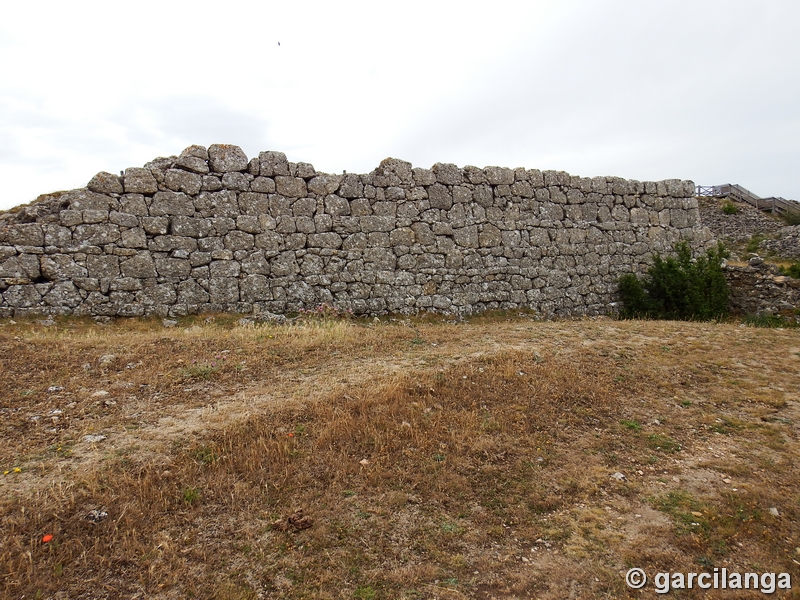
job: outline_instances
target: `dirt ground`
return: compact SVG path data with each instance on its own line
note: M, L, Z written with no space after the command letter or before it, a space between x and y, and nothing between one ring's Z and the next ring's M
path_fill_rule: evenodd
M494 315L462 322L441 319L300 322L280 326L242 321L230 316L186 319L169 328L157 320L122 320L106 325L77 320L0 322L0 436L1 587L8 598L655 598L657 573L787 573L792 589L775 589L773 597L798 597L800 554L798 448L800 417L800 330L760 329L735 324L622 321L600 318L541 323L523 315ZM757 590L671 589L675 598L763 597L770 579L760 578ZM641 591L626 586L625 574L636 566L650 577Z

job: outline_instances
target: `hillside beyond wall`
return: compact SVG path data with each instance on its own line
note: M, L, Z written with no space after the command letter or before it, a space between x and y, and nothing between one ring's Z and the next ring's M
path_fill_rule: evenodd
M179 157L159 158L141 168L128 168L122 176L99 172L84 189L47 196L28 206L0 215L0 317L33 314L83 314L108 316L181 315L215 311L286 313L327 303L362 314L411 313L423 310L468 314L487 309L530 308L544 316L598 314L612 311L617 278L625 272L644 272L654 251L668 253L682 237L699 249L709 242L710 232L701 226L692 181L641 182L607 177L581 178L563 172L437 164L430 169L414 168L407 161L387 159L366 175L317 173L309 163L289 163L282 152L264 152L250 161L237 146L188 147Z

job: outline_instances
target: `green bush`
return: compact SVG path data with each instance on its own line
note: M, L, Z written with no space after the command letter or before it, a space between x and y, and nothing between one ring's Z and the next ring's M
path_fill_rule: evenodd
M733 215L739 213L739 208L729 200L722 205L722 212L727 215Z
M787 267L780 267L780 270L783 275L789 276L800 280L800 263L796 262Z
M664 259L657 253L654 257L654 264L650 267L646 276L641 280L632 274L623 275L619 281L619 292L624 306L620 316L624 318L645 318L687 320L707 320L720 318L728 314L729 289L722 267L722 260L729 255L722 244L693 259L691 249L686 241L676 244L675 251L677 256Z
M800 225L800 211L795 210L781 215L782 220L789 226Z
M757 253L760 243L767 238L762 234L759 233L752 235L750 239L745 247L746 252L751 253Z
M795 319L788 317L766 313L747 315L742 319L742 323L753 327L766 328L796 328L800 327L800 323Z

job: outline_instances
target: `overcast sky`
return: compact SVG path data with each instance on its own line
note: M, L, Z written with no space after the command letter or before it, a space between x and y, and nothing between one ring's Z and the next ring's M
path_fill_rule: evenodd
M311 162L321 172L369 172L389 155L426 168L437 162L563 170L582 176L611 175L643 180L690 179L699 184L739 183L759 195L800 199L800 5L797 0L545 0L473 2L363 2L331 1L173 2L4 1L0 33L0 210L27 202L42 193L84 186L97 171L115 172L179 152L190 144L230 143L241 146L250 158L265 150L283 150L291 161Z

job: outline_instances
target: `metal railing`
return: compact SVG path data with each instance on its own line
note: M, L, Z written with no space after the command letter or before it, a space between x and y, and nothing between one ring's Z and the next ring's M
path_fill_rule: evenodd
M800 203L793 200L787 200L781 197L776 197L762 198L756 195L745 188L736 184L724 184L715 186L696 186L696 196L705 196L728 197L738 201L746 202L761 210L779 214L800 213Z

